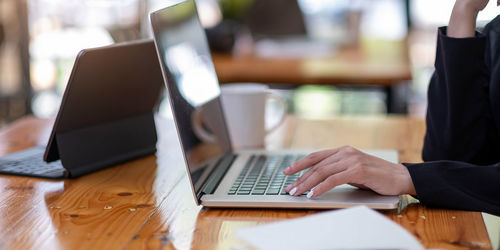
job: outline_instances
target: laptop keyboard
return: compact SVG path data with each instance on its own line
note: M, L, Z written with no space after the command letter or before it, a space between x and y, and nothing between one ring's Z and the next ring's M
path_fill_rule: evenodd
M249 159L232 186L228 193L230 195L286 195L285 187L296 181L305 171L305 170L289 176L283 175L283 170L292 163L304 157L304 155L283 155L279 156L253 155Z
M44 150L40 148L33 148L14 153L10 155L0 158L0 174L9 174L29 176L43 177L54 178L63 177L65 169L62 166L61 162L57 161L49 163L43 161Z

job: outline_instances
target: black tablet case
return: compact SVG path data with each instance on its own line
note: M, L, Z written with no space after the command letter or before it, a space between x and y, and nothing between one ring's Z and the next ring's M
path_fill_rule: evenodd
M79 53L73 68L43 159L48 162L60 159L64 167L69 173L69 177L75 177L129 160L154 153L156 149L157 136L154 118L155 108L162 94L163 88L163 79L153 40L142 41L84 50Z

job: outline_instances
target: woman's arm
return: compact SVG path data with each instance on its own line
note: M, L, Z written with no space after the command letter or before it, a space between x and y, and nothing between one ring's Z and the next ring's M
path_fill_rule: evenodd
M406 164L417 192L418 198L422 204L434 207L468 210L487 212L496 215L500 215L500 163L486 166L482 166L474 165L462 162L441 161L416 164Z
M487 38L479 33L474 34L475 19L478 10L485 6L487 1L481 0L458 0L455 5L448 30L444 27L439 29L435 66L435 72L430 83L428 93L427 127L423 151L423 160L428 161L447 160L468 162L479 165L489 165L500 161L499 148L499 140L492 114L489 93L490 72L485 58ZM449 35L462 36L462 38L453 38ZM478 4L473 6L471 2ZM472 34L472 37L464 37Z
M486 6L489 0L457 0L452 11L452 14L450 18L447 35L454 38L461 38L474 37L475 33L476 23L476 19L479 11L483 10Z

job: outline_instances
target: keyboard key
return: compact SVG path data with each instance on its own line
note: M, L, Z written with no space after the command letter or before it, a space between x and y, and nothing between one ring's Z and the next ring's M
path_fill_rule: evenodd
M15 159L8 159L8 155L6 158L0 159L0 171L7 173L13 173L33 175L43 176L50 177L63 177L64 170L60 162L60 161L52 163L47 163L43 161L44 150L39 150L38 148L34 148L15 153L18 157Z
M278 188L276 189L269 189L266 193L266 194L271 195L277 195L279 193L280 189Z
M265 191L266 190L254 190L252 193L252 195L264 195Z
M269 157L262 155L250 157L245 166L240 173L228 193L231 195L278 195L288 195L284 189L284 186L295 182L304 171L295 174L291 176L286 176L281 172L295 160L295 156L291 155L279 156L273 156Z

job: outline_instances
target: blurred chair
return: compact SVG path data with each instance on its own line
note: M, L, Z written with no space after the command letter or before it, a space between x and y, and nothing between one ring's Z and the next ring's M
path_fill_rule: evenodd
M130 41L138 40L142 38L141 33L141 28L140 23L139 23L129 26L115 26L107 29L109 33L115 42L118 43Z
M5 32L3 24L0 21L0 47L2 46L5 39Z
M219 52L228 53L232 52L234 46L238 35L241 31L241 25L237 22L233 20L224 20L212 28L205 29L208 41L211 51L215 52Z
M244 18L244 22L249 28L254 38L290 36L299 36L307 34L302 12L298 4L297 0L256 0L247 13L246 17Z
M1 93L0 94L0 126L2 126L6 117L8 113L8 108L7 110L8 104L6 98L5 99ZM4 28L2 23L0 23L0 48L2 47L5 37Z
M19 74L14 79L6 78L1 78L4 80L8 79L10 82L3 84L17 85L18 89L5 92L0 92L0 124L3 122L9 122L30 113L31 89L29 71L29 45L27 0L19 0L1 1L0 7L10 7L15 11L16 15L8 15L0 16L0 49L9 49L9 57L4 53L0 53L0 56L5 57L1 61L9 63L11 67L19 68L14 72L7 71L12 74ZM16 60L13 63L9 60L14 56ZM13 27L12 23L16 23Z

